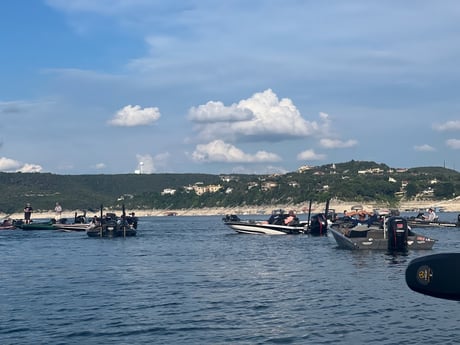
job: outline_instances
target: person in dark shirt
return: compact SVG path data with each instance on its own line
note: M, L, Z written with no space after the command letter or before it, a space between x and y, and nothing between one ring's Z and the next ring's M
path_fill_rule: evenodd
M26 224L29 224L31 220L31 215L33 211L33 208L32 208L30 203L27 203L24 209L24 219Z

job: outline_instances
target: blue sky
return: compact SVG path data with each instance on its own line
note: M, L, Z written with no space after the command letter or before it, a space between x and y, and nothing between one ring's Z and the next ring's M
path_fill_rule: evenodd
M445 166L456 170L460 169L460 44L460 1L343 1L253 0L249 1L179 0L164 1L146 0L6 0L0 2L0 171L36 171L63 174L103 174L132 173L142 165L144 173L280 173L292 171L303 165L319 165L357 160L370 160L396 167Z

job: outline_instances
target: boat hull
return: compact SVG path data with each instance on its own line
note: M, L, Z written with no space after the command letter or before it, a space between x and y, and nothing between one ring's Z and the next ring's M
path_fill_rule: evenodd
M17 227L23 230L29 231L38 230L54 230L56 229L54 225L55 224L49 223L32 223L28 224L25 224L17 225Z
M55 224L55 229L61 231L85 231L90 228L90 224Z
M288 226L254 222L236 221L232 221L223 223L238 233L249 234L275 235L299 234L303 234L305 231L305 226Z
M16 228L17 227L13 225L9 225L7 226L0 226L0 230L15 230Z
M451 222L443 222L427 221L419 220L421 221L415 220L408 220L407 223L411 228L417 228L438 227L442 227L440 228L449 227L460 227L460 222L455 223Z
M382 235L372 236L378 233L377 232L373 232L368 235L369 236L352 238L346 236L342 230L332 228L328 230L333 234L333 236L336 241L339 248L353 250L388 250L388 239L383 237L383 230L380 230ZM431 250L436 240L417 234L408 236L407 241L407 249L412 250Z
M107 237L111 238L116 237L129 237L136 236L137 232L135 229L128 227L124 229L123 227L105 226L101 229L100 225L99 227L89 228L85 231L89 237Z

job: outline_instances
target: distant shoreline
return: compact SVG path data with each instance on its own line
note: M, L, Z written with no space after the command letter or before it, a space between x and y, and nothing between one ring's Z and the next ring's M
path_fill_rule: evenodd
M135 210L127 209L127 213L134 212L138 217L153 216L165 216L169 215L184 216L219 216L229 214L247 215L268 214L274 209L294 210L299 214L308 213L308 204L300 205L277 205L249 206L230 208L219 207L211 208L183 209L159 209ZM460 197L451 200L427 201L415 201L401 202L398 208L401 211L409 211L426 210L431 207L439 207L448 212L460 212ZM377 203L370 203L335 201L331 201L329 207L338 213L342 213L345 210L351 210L353 206L362 205L363 209L370 211L377 209L390 208ZM41 211L32 213L32 218L56 218L56 213L53 211ZM73 219L75 215L75 211L79 215L83 214L84 210L64 210L61 215L61 218ZM19 213L9 214L0 213L0 220L8 217L14 219L23 219L23 212ZM325 204L316 202L312 204L312 213L324 212ZM117 214L121 214L121 209L108 209L103 212L113 212ZM87 212L86 216L91 217L99 213Z

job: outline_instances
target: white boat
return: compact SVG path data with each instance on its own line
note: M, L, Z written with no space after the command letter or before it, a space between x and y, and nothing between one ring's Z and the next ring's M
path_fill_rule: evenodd
M310 221L299 221L295 214L291 213L286 214L283 210L274 210L269 220L268 221L256 220L240 220L238 216L234 215L227 215L223 220L225 225L226 225L238 233L251 234L279 235L294 234L309 234L318 236L327 235L327 221L324 214L317 214L311 217Z
M408 223L410 227L415 228L438 227L436 228L453 227L460 227L460 213L457 217L457 221L455 222L444 221L440 221L438 216L432 220L425 219L426 217L424 218L423 212L419 212L418 216L406 218Z
M83 215L79 215L75 212L74 218L72 223L69 223L67 218L64 218L60 219L53 225L56 230L63 231L85 231L89 228L90 224L90 223L86 216L86 212L85 210Z
M267 221L241 220L239 221L224 221L225 225L226 225L238 233L251 234L281 235L292 234L302 234L306 232L307 227L307 223L299 223L299 225L285 225L269 224Z

